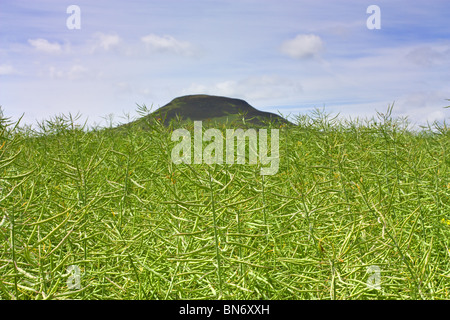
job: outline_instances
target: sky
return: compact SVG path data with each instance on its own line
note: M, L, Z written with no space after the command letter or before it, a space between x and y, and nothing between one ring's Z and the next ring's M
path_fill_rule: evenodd
M90 124L105 125L112 114L115 123L123 123L136 116L137 105L144 105L155 110L179 96L194 94L208 94L243 99L256 108L289 116L308 113L317 108L341 117L370 118L394 103L393 116L407 117L414 124L423 124L450 119L449 101L450 97L450 28L448 24L449 0L387 1L343 0L290 1L286 0L98 0L94 1L0 0L0 104L4 115L14 120L23 115L22 123L33 124L58 115L79 114ZM378 5L379 11L368 10L371 5ZM76 5L80 11L72 11L70 5Z

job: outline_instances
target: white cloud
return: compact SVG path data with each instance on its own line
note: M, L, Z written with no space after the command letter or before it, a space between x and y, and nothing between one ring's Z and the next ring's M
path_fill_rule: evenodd
M153 34L149 34L149 35L141 37L141 41L144 43L148 50L155 52L170 52L183 55L192 55L194 49L192 44L188 42L184 41L180 41L169 35L160 36Z
M17 73L17 72L13 67L13 66L6 64L2 64L4 65L0 65L0 75L9 75Z
M402 96L394 105L394 109L399 115L406 116L414 123L426 123L427 121L431 123L437 120L441 120L450 117L450 113L449 109L444 109L444 107L448 105L447 97L448 97L444 91L421 91L423 92L410 93Z
M327 105L327 110L332 110L334 115L339 112L341 117L347 118L351 117L354 119L358 117L369 119L373 117L377 119L377 112L385 113L389 105L393 104L392 117L397 119L406 117L410 123L410 127L418 129L420 125L426 125L428 121L431 125L435 121L442 121L450 118L450 110L443 107L449 104L445 99L446 95L443 91L423 91L425 92L409 93L400 96L394 101L380 101L369 103L341 104L337 104L331 107Z
M322 40L319 36L312 34L299 34L293 39L285 41L281 46L281 52L293 58L298 59L304 59L309 58L316 57L322 52L324 48L324 44Z
M449 61L450 52L450 48L446 47L440 47L423 46L416 48L412 49L405 57L416 64L424 66L432 66L438 64L440 64L446 60Z
M58 69L52 65L49 69L49 73L50 78L54 79L58 79L77 80L82 79L89 75L89 70L85 67L81 65L77 64L73 65L66 71Z
M83 78L88 75L89 71L88 69L83 66L79 65L73 65L67 73L67 76L69 80L77 80Z
M31 45L37 50L40 51L47 53L53 54L57 54L62 52L62 48L61 45L56 42L55 43L51 43L47 40L45 39L39 38L37 39L29 39L28 42Z
M107 51L116 46L121 42L121 38L117 35L113 34L105 34L98 32L93 35L94 38L96 42L95 43L93 49L94 50L99 47L102 48Z

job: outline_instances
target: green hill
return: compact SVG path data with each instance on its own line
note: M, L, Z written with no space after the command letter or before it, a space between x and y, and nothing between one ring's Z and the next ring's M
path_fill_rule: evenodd
M261 111L253 107L244 100L218 96L204 95L189 95L176 98L146 117L157 119L166 125L173 121L181 120L181 123L188 121L202 121L213 124L252 125L263 125L269 122L276 122L282 124L290 124L290 122L280 116L273 113ZM147 119L141 118L133 123L144 126Z

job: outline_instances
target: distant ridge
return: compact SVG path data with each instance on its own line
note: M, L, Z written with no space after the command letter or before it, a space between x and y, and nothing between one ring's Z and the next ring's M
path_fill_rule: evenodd
M227 124L233 124L242 125L245 119L245 124L259 125L263 125L268 122L276 122L282 124L292 124L282 117L273 113L261 111L253 107L244 100L219 96L203 95L192 95L182 96L174 99L170 102L152 113L148 117L154 118L158 119L166 125L170 123L170 121L180 119L183 121L203 121L212 123Z

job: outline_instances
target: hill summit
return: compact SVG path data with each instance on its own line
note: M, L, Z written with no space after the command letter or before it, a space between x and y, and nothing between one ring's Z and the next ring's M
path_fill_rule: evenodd
M215 123L238 123L242 124L244 119L246 123L257 125L261 125L270 121L284 123L288 124L290 122L280 116L273 113L261 111L253 107L244 100L219 96L203 95L188 95L173 99L172 101L150 114L149 116L159 118L167 125L172 119L176 120L178 118L184 121L203 121Z

